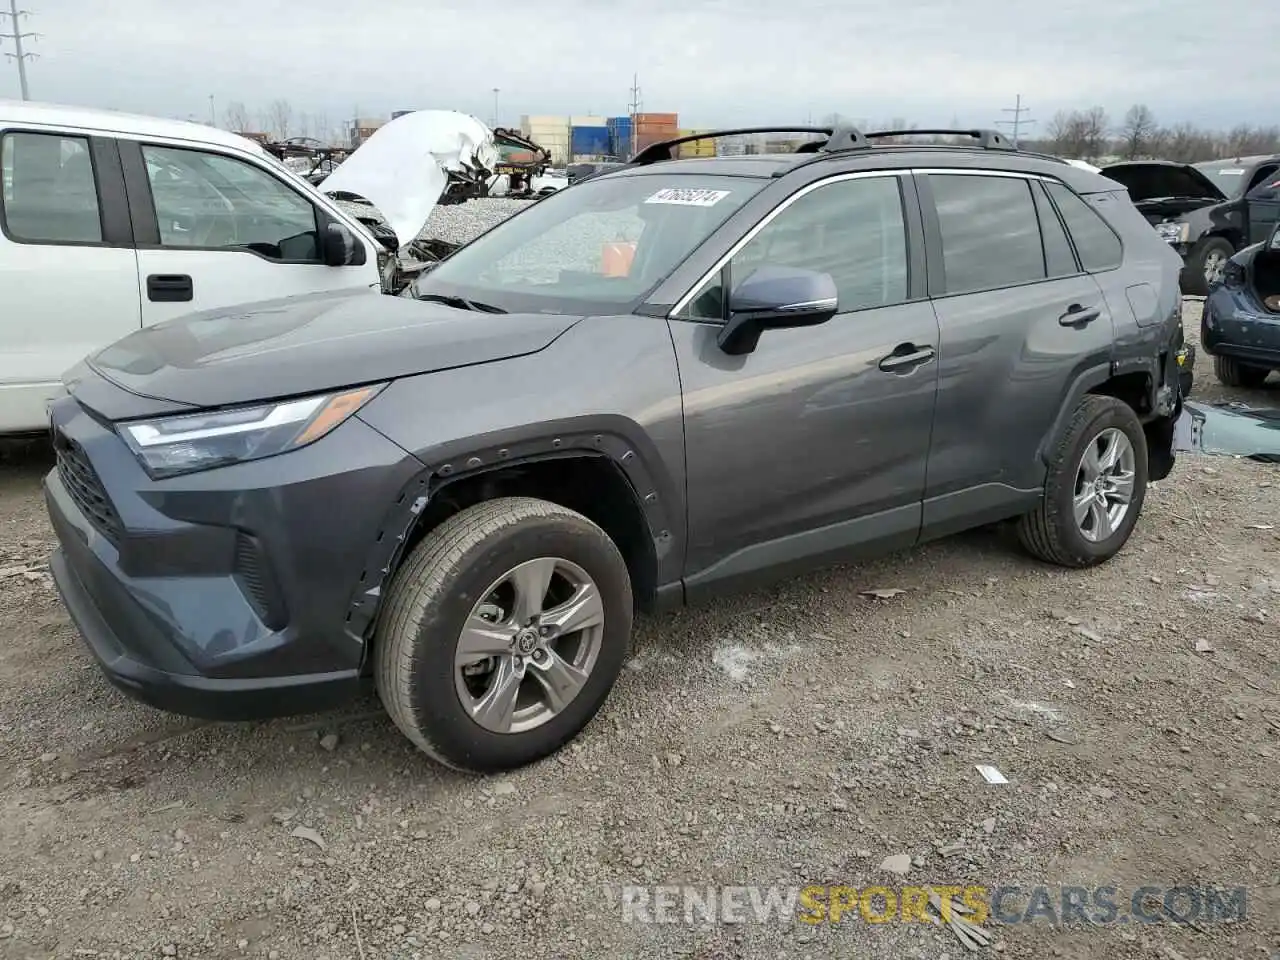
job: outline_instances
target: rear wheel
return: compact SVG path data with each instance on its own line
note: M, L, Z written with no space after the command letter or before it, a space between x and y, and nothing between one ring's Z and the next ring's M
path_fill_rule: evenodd
M1214 369L1217 379L1224 385L1233 387L1252 388L1260 387L1266 379L1269 373L1268 368L1249 365L1228 357L1214 356Z
M1195 245L1186 258L1185 269L1184 292L1189 295L1198 296L1207 296L1209 285L1219 279L1227 262L1236 252L1233 246L1225 237L1214 236L1203 239Z
M1045 561L1067 567L1085 567L1102 563L1117 554L1130 537L1143 505L1148 477L1148 449L1144 430L1134 411L1119 399L1103 396L1086 396L1077 407L1053 455L1048 472L1043 500L1037 509L1019 519L1018 537L1028 552Z
M375 640L375 676L378 693L396 725L422 750L449 767L480 772L520 767L553 753L579 733L601 707L616 680L629 647L633 608L627 565L609 536L585 517L553 503L529 498L499 498L462 511L428 534L413 551L393 581Z

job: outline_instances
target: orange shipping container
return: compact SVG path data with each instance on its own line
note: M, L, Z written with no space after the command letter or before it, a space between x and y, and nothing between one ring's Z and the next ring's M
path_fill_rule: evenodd
M648 123L659 124L665 126L678 127L678 114L674 113L638 113L633 115L634 123L639 126Z

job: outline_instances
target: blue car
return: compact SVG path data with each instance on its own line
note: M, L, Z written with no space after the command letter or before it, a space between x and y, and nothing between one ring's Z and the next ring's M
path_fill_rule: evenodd
M1280 371L1280 226L1276 226L1266 241L1245 248L1229 259L1219 279L1211 284L1202 315L1201 342L1204 350L1213 357L1216 377L1226 386L1260 388L1272 371Z

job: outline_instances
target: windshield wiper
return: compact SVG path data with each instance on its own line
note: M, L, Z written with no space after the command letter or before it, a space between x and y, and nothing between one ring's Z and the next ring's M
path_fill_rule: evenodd
M508 311L498 306L456 296L440 294L419 294L416 299L427 301L436 302L462 309L493 314L504 314Z

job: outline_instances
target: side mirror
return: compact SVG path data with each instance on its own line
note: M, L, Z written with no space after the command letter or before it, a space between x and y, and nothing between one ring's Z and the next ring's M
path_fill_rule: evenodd
M366 263L367 257L364 245L344 224L329 221L321 235L322 257L324 264L332 267L349 266L359 266Z
M1273 227L1267 242L1266 250L1280 252L1280 220Z
M729 320L721 329L716 343L724 352L733 355L749 353L755 349L760 335L765 329L800 327L820 324L834 316L838 309L838 292L833 278L828 274L797 268L766 265L756 269L740 282L729 294Z

